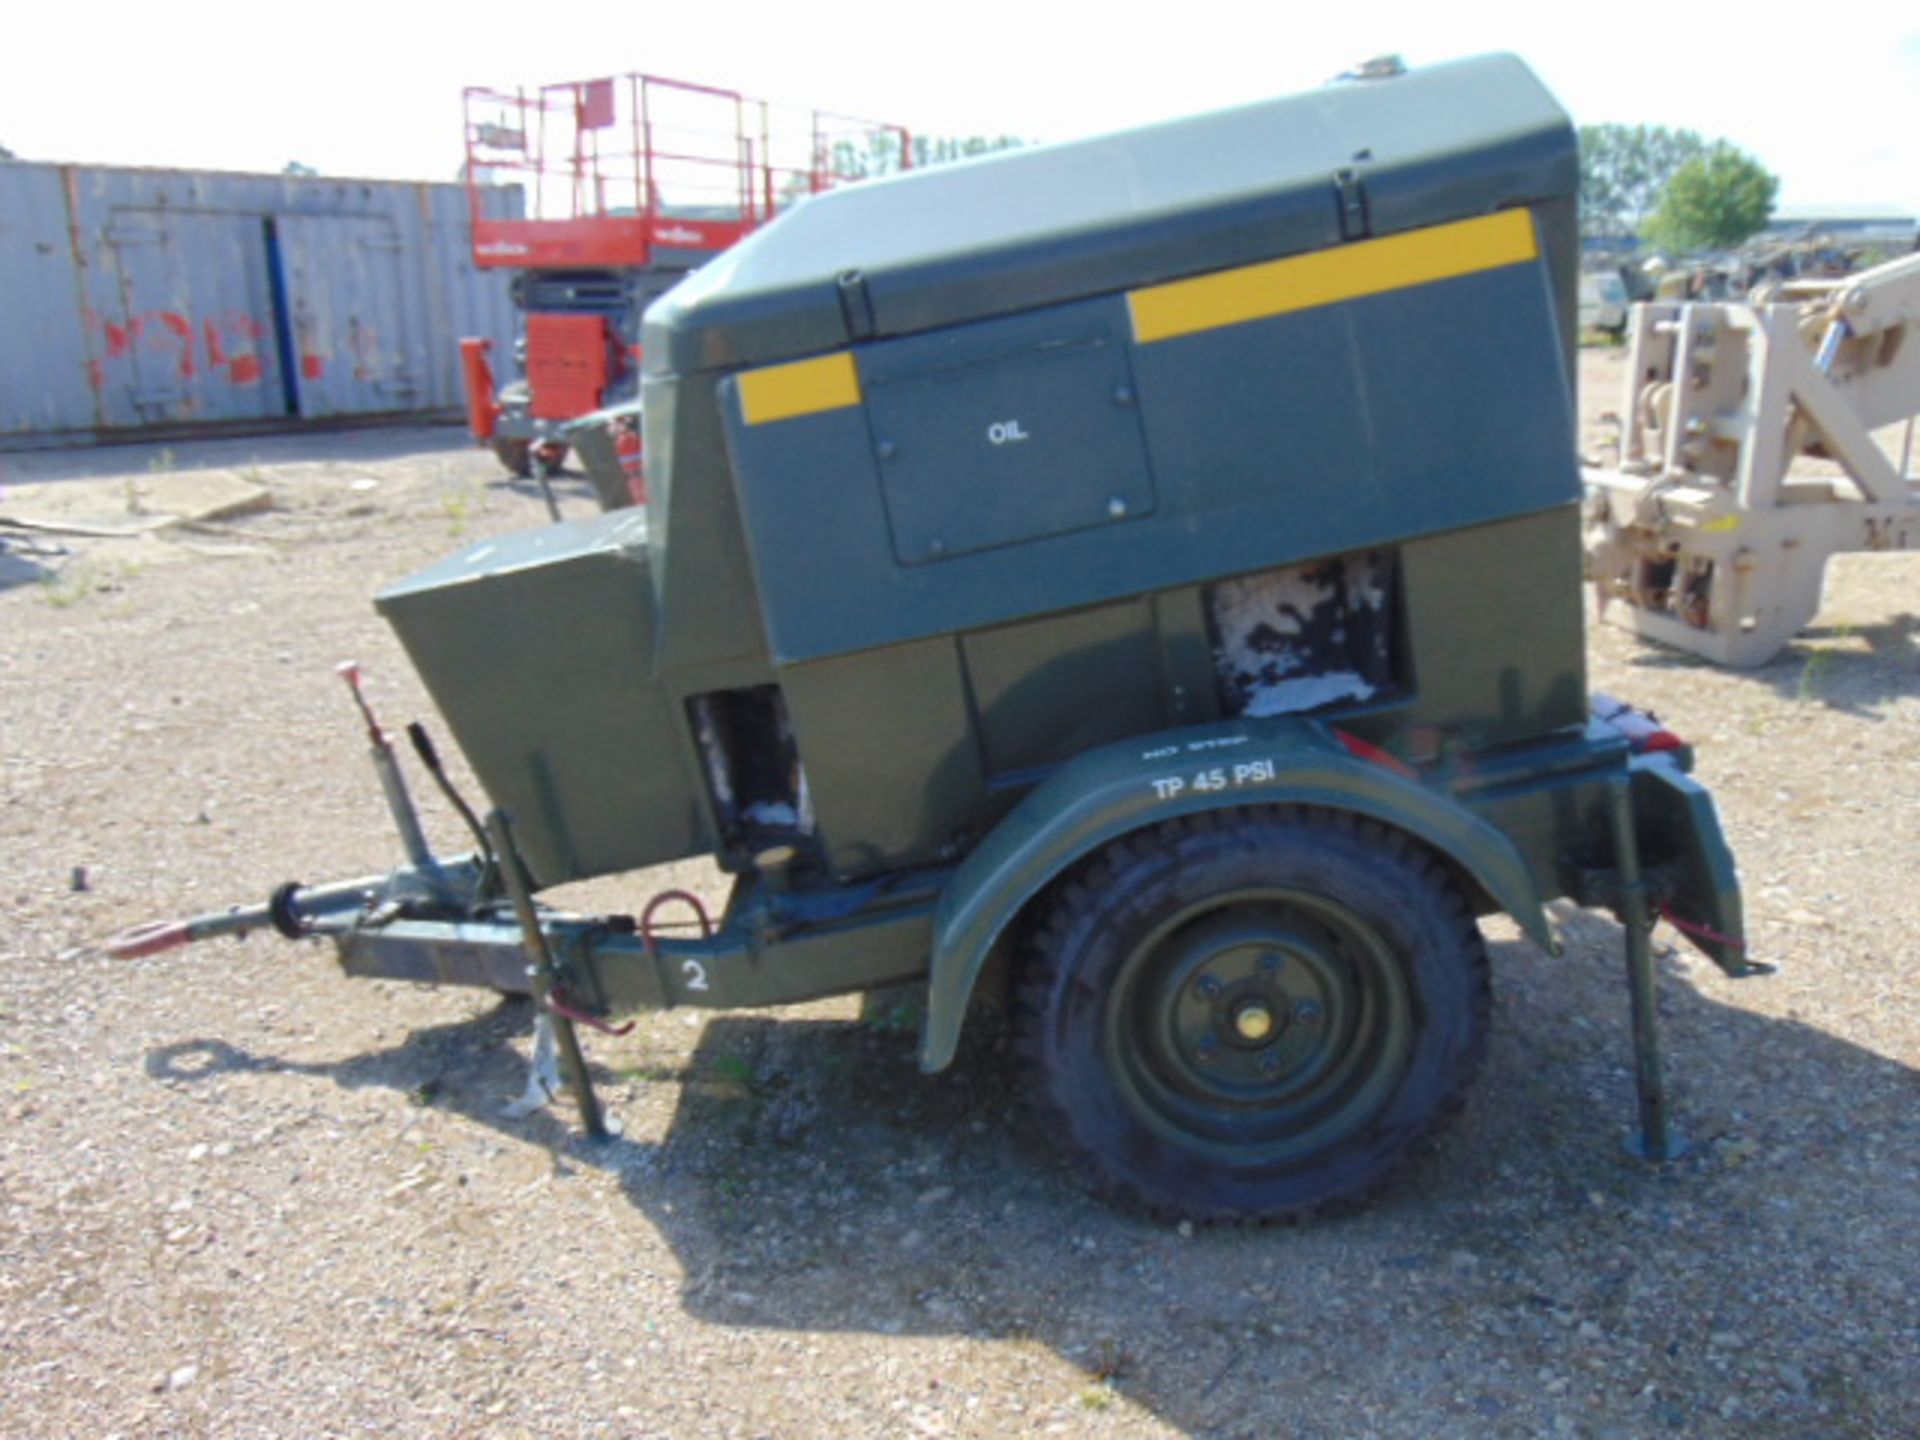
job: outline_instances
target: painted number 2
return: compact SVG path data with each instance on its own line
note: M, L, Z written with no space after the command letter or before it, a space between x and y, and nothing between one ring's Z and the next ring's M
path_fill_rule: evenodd
M708 976L701 962L694 959L684 959L681 963L686 982L686 987L689 991L704 992L710 989Z

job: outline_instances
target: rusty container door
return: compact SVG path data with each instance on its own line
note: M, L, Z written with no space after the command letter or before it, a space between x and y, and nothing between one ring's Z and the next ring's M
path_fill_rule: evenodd
M179 210L121 209L114 211L104 234L118 302L99 322L99 375L108 400L133 412L137 424L264 419L287 414L286 395L274 342L273 301L261 224L254 216Z
M404 285L403 246L397 227L385 216L276 215L274 233L286 317L297 368L294 387L299 415L305 418L415 410L423 403L428 375L426 345L409 318Z

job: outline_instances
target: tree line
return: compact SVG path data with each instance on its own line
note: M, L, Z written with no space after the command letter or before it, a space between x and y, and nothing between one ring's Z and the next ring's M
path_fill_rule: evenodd
M1598 124L1579 127L1581 167L1579 199L1582 235L1601 237L1636 236L1657 247L1678 252L1733 248L1763 229L1771 218L1779 181L1756 160L1727 140L1709 140L1697 131L1653 125ZM901 170L903 152L898 133L883 131L867 136L863 145L844 139L834 145L833 170L842 178L862 178ZM1021 146L1025 141L1013 135L955 137L915 135L909 151L914 169Z
M1610 123L1580 126L1580 222L1582 235L1593 237L1637 236L1657 247L1681 252L1735 247L1765 227L1772 214L1779 181L1756 160L1726 140L1708 140L1695 130ZM847 179L897 172L906 157L896 132L874 132L863 145L842 138L833 145L832 169ZM914 169L1023 146L1020 136L913 136L910 153ZM312 175L313 169L292 161L283 173ZM0 160L15 160L14 152L0 144Z
M917 169L1023 146L1030 143L1020 137L1006 134L993 136L977 135L967 137L912 135L909 149L903 149L899 133L891 130L874 130L860 142L839 138L832 145L831 170L841 179L863 179L897 172L906 167L902 162L910 157L911 167Z
M1735 247L1763 229L1771 217L1779 183L1757 160L1726 140L1708 140L1696 131L1651 125L1598 124L1579 127L1581 175L1579 199L1582 235L1597 237L1638 236L1654 246L1678 252Z

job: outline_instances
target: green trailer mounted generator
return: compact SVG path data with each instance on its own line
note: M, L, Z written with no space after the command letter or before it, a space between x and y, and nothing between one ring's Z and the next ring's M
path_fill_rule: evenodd
M1611 908L1623 925L1644 1154L1670 1156L1647 933L1663 913L1729 973L1747 973L1737 880L1713 807L1674 735L1586 687L1574 398L1577 152L1568 119L1518 60L1495 56L880 181L812 198L679 284L647 312L643 406L650 503L475 545L377 596L489 798L472 856L441 861L425 845L385 735L368 720L409 863L382 879L282 890L265 906L140 931L122 951L263 925L332 937L349 972L531 991L591 1130L601 1125L575 1027L646 1007L761 1006L915 980L925 985L923 1068L945 1070L976 1000L1005 1000L1033 1108L1107 1195L1150 1212L1205 1221L1296 1217L1363 1196L1458 1103L1485 1050L1490 978L1477 918L1501 911L1550 951L1549 899ZM535 899L547 887L711 853L735 880L711 933L663 939L654 917L562 916Z

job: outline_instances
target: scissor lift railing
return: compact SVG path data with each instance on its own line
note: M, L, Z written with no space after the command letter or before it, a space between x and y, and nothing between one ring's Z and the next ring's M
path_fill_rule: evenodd
M515 91L471 88L465 92L467 168L476 265L494 268L646 267L662 258L722 250L801 197L846 181L909 167L911 138L903 128L750 99L737 92L636 73ZM487 214L483 192L498 185L519 185L523 198L523 215L506 219Z

